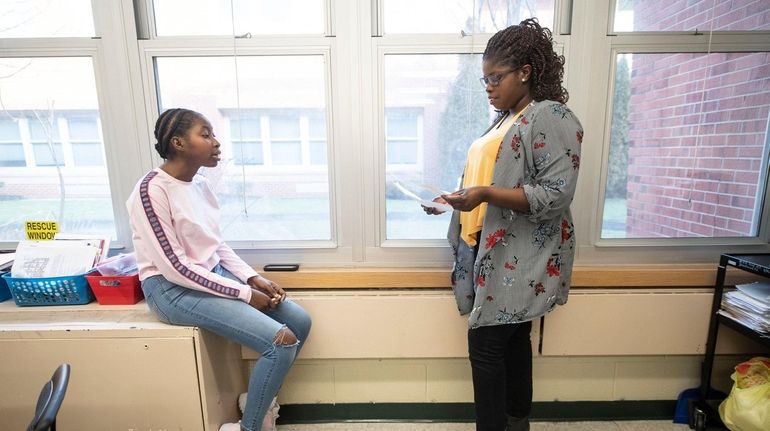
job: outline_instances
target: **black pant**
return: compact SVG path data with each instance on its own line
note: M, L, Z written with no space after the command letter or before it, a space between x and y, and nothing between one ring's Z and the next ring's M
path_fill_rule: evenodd
M510 324L480 327L468 331L469 356L472 368L477 431L504 431L506 427L506 415L518 418L525 418L530 415L532 400L532 351L530 337L531 321L518 324Z

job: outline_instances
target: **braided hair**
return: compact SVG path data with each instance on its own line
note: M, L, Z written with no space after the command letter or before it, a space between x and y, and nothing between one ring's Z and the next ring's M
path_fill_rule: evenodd
M204 118L200 113L190 110L181 108L167 109L160 115L155 124L154 135L157 142L155 148L159 155L164 159L169 159L169 156L173 155L173 151L171 145L171 141L174 136L185 136L193 126L196 121Z
M553 48L552 32L547 28L541 27L536 19L530 18L500 31L491 37L483 54L483 60L507 66L515 69L527 64L531 65L532 69L530 80L533 97L536 101L551 100L566 103L569 97L567 90L562 86L565 58L561 55L557 55Z

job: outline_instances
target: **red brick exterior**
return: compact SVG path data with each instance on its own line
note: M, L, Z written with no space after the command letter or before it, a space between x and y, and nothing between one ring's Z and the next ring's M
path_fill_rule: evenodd
M634 54L631 68L631 94L629 104L629 142L626 235L630 238L673 237L725 237L754 235L752 226L758 223L755 213L762 204L763 178L761 173L770 109L770 53L700 53L676 54ZM682 21L702 24L713 2L667 1L636 2L635 28L649 30L682 29ZM760 1L736 0L717 7L717 28L732 28L733 24L745 29L767 25L768 8L756 8Z

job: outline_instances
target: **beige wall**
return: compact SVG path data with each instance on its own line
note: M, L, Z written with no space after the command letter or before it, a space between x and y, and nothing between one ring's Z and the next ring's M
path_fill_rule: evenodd
M451 293L444 289L412 291L321 291L292 293L292 297L310 312L315 322L311 336L282 389L279 399L284 403L435 402L468 402L472 400L470 370L466 357L466 320L457 313ZM536 401L615 400L673 400L684 389L699 386L712 294L709 289L574 289L568 303L544 318L542 333L538 321L534 326L532 335L534 359L535 397ZM726 327L721 327L717 350L722 354L715 363L714 386L723 390L730 389L732 367L746 356L743 352L763 352L762 348ZM244 358L254 360L258 355L244 349Z

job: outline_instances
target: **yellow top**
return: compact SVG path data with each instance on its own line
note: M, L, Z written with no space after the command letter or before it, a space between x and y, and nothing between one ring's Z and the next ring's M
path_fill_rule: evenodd
M467 188L475 186L489 186L492 182L495 164L499 148L506 133L523 111L514 116L508 113L507 117L481 137L475 140L469 148L464 174L462 187ZM476 246L478 234L482 229L488 203L484 202L470 211L460 213L461 232L459 237L471 247Z

